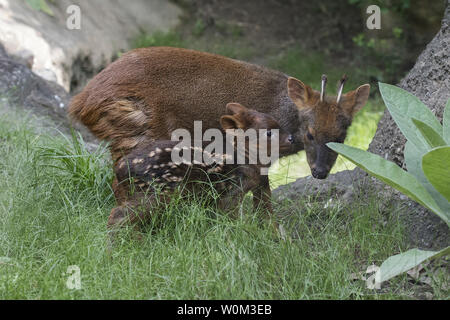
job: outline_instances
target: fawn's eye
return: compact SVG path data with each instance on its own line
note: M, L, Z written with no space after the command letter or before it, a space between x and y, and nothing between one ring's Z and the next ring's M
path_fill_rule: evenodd
M307 137L310 141L314 140L314 137L310 134L312 133L307 132Z

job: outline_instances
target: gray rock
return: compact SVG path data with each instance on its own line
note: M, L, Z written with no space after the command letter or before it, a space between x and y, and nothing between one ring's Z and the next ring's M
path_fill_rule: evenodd
M29 110L34 114L52 119L61 131L65 132L69 132L70 122L67 117L67 109L69 104L70 96L62 87L55 83L46 81L35 74L26 66L14 60L7 55L0 43L0 96L12 102L8 105L14 105L21 106L27 110ZM82 125L74 124L75 128L81 131L88 141L97 141Z
M86 1L78 0L59 0L57 1L46 1L53 12L53 16L31 8L27 1L2 1L6 4L1 7L0 22L0 41L10 55L14 55L29 62L32 56L32 71L49 69L56 78L56 82L68 91L76 91L83 87L88 80L118 56L119 52L130 50L132 45L131 41L143 31L151 33L157 30L167 31L178 23L178 17L182 10L168 0L137 0L129 1L107 0ZM67 12L68 7L74 5L80 7L80 29L72 29L66 26L68 20L73 15L73 11Z
M344 200L348 200L352 198L356 189L358 189L361 180L355 178L354 172L350 171L343 171L329 176L328 180L319 180L315 179L311 176L299 179L294 182L280 187L273 191L274 198L279 201L286 199L294 200L300 197L313 197L317 201L326 201L331 197L336 198L340 198Z
M20 50L11 55L10 54L10 58L26 66L30 69L32 69L34 62L34 57L33 53L28 50L24 49L25 50Z
M441 122L445 105L450 96L450 0L447 0L447 5L443 20L441 29L418 58L414 67L400 83L399 86L416 96L430 108ZM408 201L404 219L412 243L423 248L440 248L450 245L450 231L447 225L433 213L412 201ZM383 156L405 168L403 152L406 141L387 110L379 124L374 139L369 147L369 151Z
M2 46L0 42L0 59L3 58L9 58L7 53L3 46Z

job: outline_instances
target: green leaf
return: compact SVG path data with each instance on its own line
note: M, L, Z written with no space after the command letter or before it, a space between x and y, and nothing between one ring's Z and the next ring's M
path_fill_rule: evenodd
M36 10L37 11L41 10L40 9L40 0L26 0L26 1L32 9Z
M417 128L420 132L425 140L431 148L434 148L447 145L446 144L446 143L439 133L437 133L432 127L421 121L417 119L413 118L412 117L412 121Z
M425 251L417 249L412 249L404 253L398 254L390 257L382 263L379 270L375 273L375 281L379 283L383 282L411 269L427 260L436 259L442 256L450 254L450 246L440 251Z
M46 0L40 0L40 2L41 10L47 14L51 16L54 16L54 14L52 10L47 3Z
M450 215L450 212L443 212L421 183L412 175L406 171L403 170L392 162L386 160L377 155L339 143L328 143L327 146L343 156L370 174L403 193L415 201L428 208L448 223Z
M428 125L441 135L443 130L441 125L434 115L431 110L416 97L408 92L398 87L383 83L379 83L380 91L387 108L404 136L413 143L420 149L427 148L428 146L424 138L420 135L415 126L411 121L411 118L415 118L420 120Z
M438 191L450 202L450 146L445 147L441 147L434 149L423 156L422 163L423 170L425 175L430 182L435 188Z
M450 212L450 204L448 200L439 192L435 188L430 182L425 175L422 168L422 157L428 152L425 150L420 150L413 144L408 140L405 145L404 153L404 157L406 165L407 171L411 174L426 188L428 192L433 198L436 202L440 209L444 212Z
M449 99L444 110L443 123L443 136L448 145L450 145L450 99Z
M47 0L26 0L26 1L30 6L33 9L37 11L41 11L51 16L54 16L54 14L52 10L48 5L46 1Z

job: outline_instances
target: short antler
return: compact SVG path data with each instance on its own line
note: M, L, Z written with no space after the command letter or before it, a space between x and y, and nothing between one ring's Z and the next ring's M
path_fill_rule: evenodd
M327 77L324 73L322 76L321 88L320 99L321 103L322 102L324 101L326 86L327 81Z
M344 74L339 82L338 93L336 102L338 105L341 99L344 85L347 80L347 76L348 75Z

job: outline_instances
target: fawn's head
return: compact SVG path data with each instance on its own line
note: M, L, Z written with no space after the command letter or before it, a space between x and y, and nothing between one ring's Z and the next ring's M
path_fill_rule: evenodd
M238 103L228 103L226 109L228 114L221 117L220 121L221 125L224 130L236 130L240 129L245 131L246 136L250 129L253 129L256 134L257 148L260 149L265 148L269 157L272 143L277 143L279 147L279 153L283 153L292 149L294 140L292 135L283 130L275 119L271 116L265 113L262 113L252 109L249 109ZM261 138L262 136L266 143L261 143ZM249 135L248 135L249 139L253 138ZM246 142L246 148L248 148L248 144Z
M369 84L362 85L356 89L345 94L342 93L346 78L345 74L338 83L338 96L327 96L325 93L327 78L323 74L322 79L321 91L319 92L313 89L299 80L294 78L288 78L288 95L295 104L301 114L301 118L306 120L301 124L302 138L308 161L313 177L320 179L326 178L337 158L337 154L325 145L329 142L336 142L343 143L347 134L347 130L351 123L354 116L365 104L369 96L370 88Z

